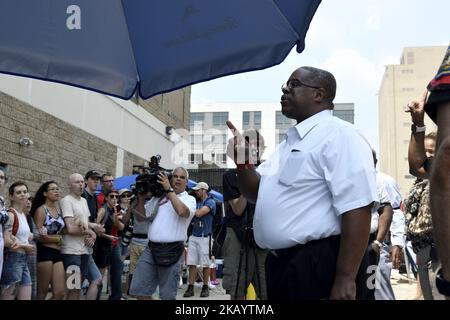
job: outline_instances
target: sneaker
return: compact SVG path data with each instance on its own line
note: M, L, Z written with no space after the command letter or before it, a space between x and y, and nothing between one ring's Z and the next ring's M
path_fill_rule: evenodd
M220 282L217 278L216 280L211 281L211 284L216 286L220 284Z
M209 287L206 285L205 284L202 288L200 295L200 297L208 297L209 295Z
M188 285L188 287L186 291L183 296L184 297L190 297L194 296L194 290L193 285Z

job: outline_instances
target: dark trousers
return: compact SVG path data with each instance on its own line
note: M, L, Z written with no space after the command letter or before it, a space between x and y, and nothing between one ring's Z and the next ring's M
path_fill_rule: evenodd
M111 287L111 293L109 299L112 300L120 300L122 297L122 284L123 262L121 259L121 248L119 244L113 247L111 251L109 271L110 271Z
M275 251L276 255L269 253L266 262L267 291L269 300L310 300L329 299L334 281L336 272L336 266L340 243L340 236L334 236L323 239L309 242L304 245L299 245L292 248ZM357 294L357 299L361 299L365 297L367 275L366 277L366 271L368 263L366 254L361 264L356 280Z

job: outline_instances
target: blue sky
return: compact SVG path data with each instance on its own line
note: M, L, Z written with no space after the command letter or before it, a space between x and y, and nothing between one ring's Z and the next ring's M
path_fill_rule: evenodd
M332 72L336 76L338 87L335 102L355 102L355 122L376 149L378 149L378 99L377 94L386 64L399 64L403 47L446 45L450 42L450 29L448 25L448 14L450 3L446 0L323 0L313 19L305 40L305 50L300 54L293 50L283 63L265 70L246 73L222 78L192 86L192 103L217 102L252 102L279 101L281 94L280 87L287 79L293 70L302 65L309 65L323 68Z

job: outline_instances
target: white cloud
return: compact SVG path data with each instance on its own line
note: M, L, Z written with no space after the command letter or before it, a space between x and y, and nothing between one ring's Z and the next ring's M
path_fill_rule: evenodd
M375 31L380 29L381 27L381 10L380 6L376 5L370 5L367 9L368 17L365 26L368 30Z

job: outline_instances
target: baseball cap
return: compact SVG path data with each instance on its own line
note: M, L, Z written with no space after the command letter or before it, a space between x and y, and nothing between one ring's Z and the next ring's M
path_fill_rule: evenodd
M94 177L100 178L100 176L101 176L99 172L95 170L91 170L86 173L85 178L86 180L91 177L96 178Z
M199 182L195 187L192 187L192 190L198 191L196 190L202 189L209 190L209 187L207 183L203 182Z
M114 188L109 191L105 192L105 197L109 196L109 194L114 193L119 194L119 191L116 189Z

